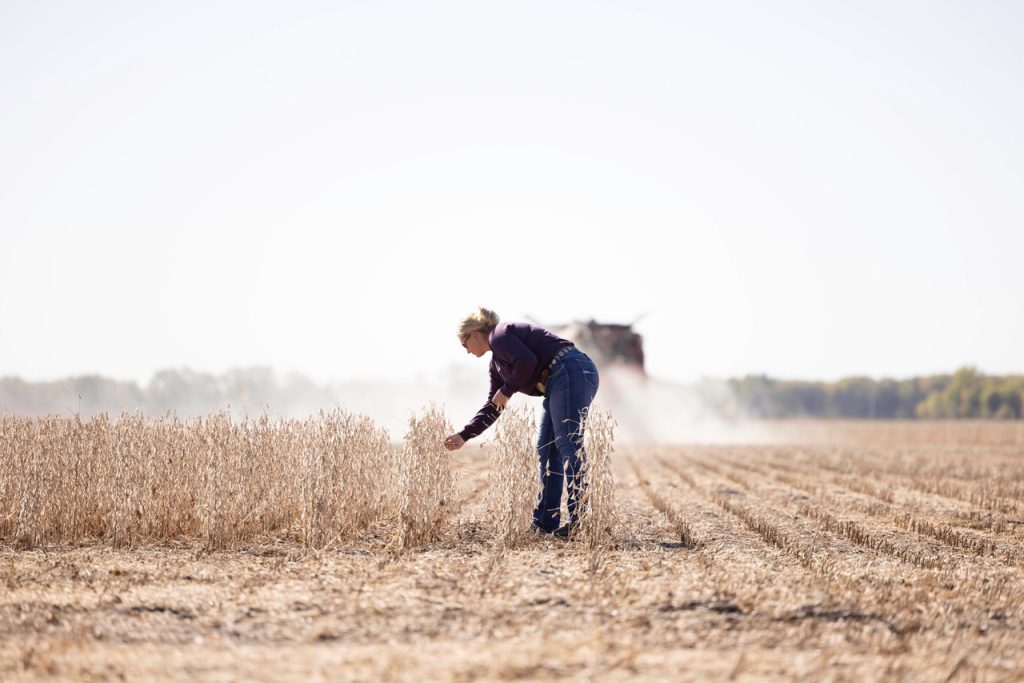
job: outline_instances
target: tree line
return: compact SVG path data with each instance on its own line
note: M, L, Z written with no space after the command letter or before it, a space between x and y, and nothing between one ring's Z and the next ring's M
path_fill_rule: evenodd
M753 375L727 381L731 390L717 408L721 413L734 416L743 415L760 418L810 417L885 419L947 419L966 418L1021 419L1024 400L1024 375L1001 376L984 374L973 367L964 367L951 374L901 379L874 379L866 377L851 377L832 382L779 380L763 375Z
M88 375L49 381L31 382L15 377L0 378L0 412L25 415L76 414L88 417L101 413L142 410L153 415L171 411L188 416L204 415L230 406L237 411L259 413L262 407L268 406L279 412L290 414L310 414L335 404L331 390L297 373L281 377L265 366L232 370L220 375L198 372L186 368L162 370L154 374L147 384L140 385L131 381L121 381L97 375Z

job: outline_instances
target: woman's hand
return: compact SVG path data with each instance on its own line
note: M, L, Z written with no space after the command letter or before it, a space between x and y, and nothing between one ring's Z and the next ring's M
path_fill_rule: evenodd
M506 405L510 397L504 395L499 389L491 399L491 403L497 407L499 411L503 409Z
M444 442L444 447L450 451L459 449L465 444L465 440L457 434L454 434L447 437Z

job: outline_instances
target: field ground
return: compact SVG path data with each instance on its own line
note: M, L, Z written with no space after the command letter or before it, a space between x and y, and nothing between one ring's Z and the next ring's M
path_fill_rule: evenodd
M613 549L591 554L582 543L535 537L523 549L496 552L485 527L487 449L468 448L456 454L461 507L438 544L391 555L382 536L316 553L270 542L241 551L204 552L193 546L160 545L120 551L101 544L24 550L0 546L0 680L80 679L85 680L473 680L482 679L841 680L1024 681L1024 435L1018 425L787 424L784 441L761 445L617 446L614 461L620 515L630 532L618 532Z

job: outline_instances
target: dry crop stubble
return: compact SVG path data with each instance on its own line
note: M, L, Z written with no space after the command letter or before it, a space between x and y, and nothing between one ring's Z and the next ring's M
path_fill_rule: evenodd
M0 538L24 547L100 540L118 548L156 542L187 540L200 541L207 550L247 547L274 540L296 541L310 549L362 539L374 526L396 517L401 502L417 535L421 499L412 491L402 499L398 486L400 461L385 431L368 419L335 409L302 420L261 418L234 421L226 412L184 421L171 414L156 418L125 414L113 419L103 414L90 420L52 416L38 419L6 416L0 419ZM435 483L440 480L424 445L436 432L437 415L433 415L434 432L424 433L422 427L411 430L407 478Z
M1019 549L1009 547L999 539L985 536L974 529L957 529L950 523L935 515L934 509L923 513L913 500L904 501L911 509L900 509L891 490L885 503L878 502L872 496L859 492L866 487L855 485L834 491L832 485L820 482L805 473L802 478L780 470L777 465L774 471L761 466L744 463L726 457L721 460L731 466L755 473L762 483L789 489L789 496L806 497L810 502L800 507L807 516L816 516L825 520L828 513L819 511L821 507L834 510L845 509L847 513L870 519L874 523L892 526L930 538L981 557L992 556L1012 564L1020 564ZM829 523L836 528L839 524L833 519ZM927 519L923 514L933 515ZM857 483L863 480L854 478ZM833 483L837 477L831 477Z
M302 505L301 521L304 545L321 549L341 539L353 539L389 512L392 506L394 473L392 449L388 435L368 418L337 412L320 415L320 419L310 426L311 438L304 440L301 450L300 481Z
M457 494L448 452L443 445L444 438L453 431L440 408L432 406L421 413L410 418L404 445L398 464L398 478L396 484L398 503L397 547L401 549L429 543L440 538L444 524L456 511Z
M538 471L538 456L534 444L536 427L532 412L524 408L511 407L504 410L495 425L495 438L493 443L487 500L488 520L494 536L494 542L499 549L509 549L523 546L532 522L533 511L540 491Z
M581 427L584 431L584 450L587 456L583 459L580 476L581 487L578 530L574 532L591 552L591 564L596 568L604 550L612 546L614 536L624 533L615 502L615 483L612 465L612 455L614 451L614 433L616 422L610 412L599 410L588 409L581 417Z
M843 500L832 512L805 502L807 497L772 486L770 478L728 476L709 462L711 455L695 459L703 462L701 470L730 482L746 481L753 490L740 492L708 482L704 487L719 487L717 502L757 531L770 543L800 558L833 589L840 589L862 614L888 612L893 634L903 643L928 624L945 623L956 613L963 624L977 623L987 630L991 615L1019 614L1021 599L1014 587L1022 585L1019 570L1000 566L999 561L954 547L940 545L897 528L876 526L856 513L856 508ZM817 534L807 528L807 521L819 528Z
M412 417L401 450L393 448L385 431L366 418L335 409L302 420L261 418L234 420L226 411L184 421L172 414L155 418L126 413L114 419L104 414L90 420L52 416L38 419L3 416L0 426L0 537L26 548L52 543L74 543L99 539L121 549L161 541L200 540L205 550L232 549L274 540L295 541L312 550L362 539L381 525L391 528L397 548L434 543L458 506L450 457L441 444L451 427L439 407L431 407ZM489 481L487 522L501 547L520 546L529 528L539 489L533 420L523 411L511 410L500 419ZM591 455L584 464L580 534L591 550L609 542L614 519L613 486L610 463L613 422L607 413L589 418L588 448Z

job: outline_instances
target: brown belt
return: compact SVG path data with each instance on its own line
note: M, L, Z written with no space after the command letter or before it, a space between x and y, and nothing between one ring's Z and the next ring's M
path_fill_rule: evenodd
M560 358L571 351L575 350L575 346L568 346L570 347L565 347L556 354L545 368L541 371L539 379L536 385L537 390L542 394L546 394L546 385L551 369Z
M546 367L541 371L539 380L536 385L537 390L542 394L546 393L546 384L550 371L549 367Z

